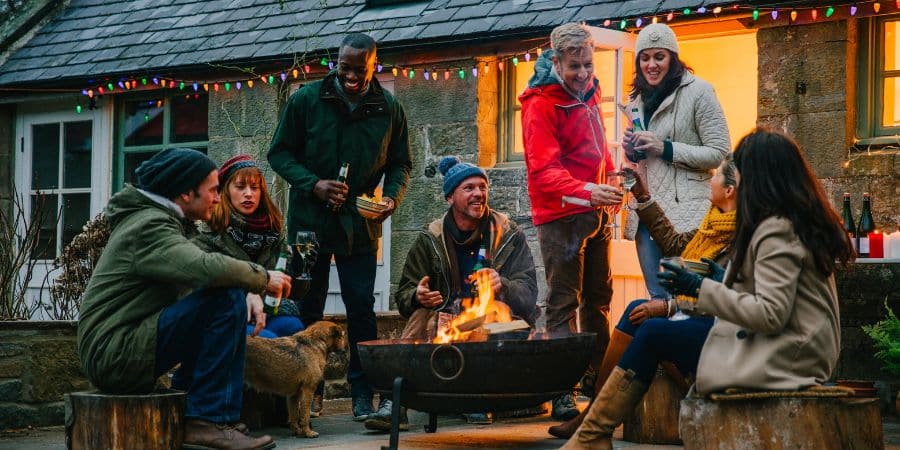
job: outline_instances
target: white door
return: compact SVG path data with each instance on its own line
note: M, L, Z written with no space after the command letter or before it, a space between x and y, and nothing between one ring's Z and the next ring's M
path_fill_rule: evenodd
M110 121L107 113L102 110L83 110L80 114L73 110L35 111L26 106L17 118L16 134L17 152L15 174L15 187L22 199L26 218L37 207L45 213L42 223L39 250L35 256L38 260L29 283L29 295L34 303L41 297L48 299L45 287L45 279L54 259L74 236L81 232L83 225L101 211L110 196ZM34 319L49 319L40 309Z

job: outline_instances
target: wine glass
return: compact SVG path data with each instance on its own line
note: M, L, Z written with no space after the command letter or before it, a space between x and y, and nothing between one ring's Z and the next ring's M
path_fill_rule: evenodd
M685 267L685 263L682 257L678 256L671 257L665 257L660 259L660 271L668 270L661 265L665 262L668 262L683 268ZM690 316L686 314L679 308L677 308L677 302L676 307L675 313L668 319L671 321L679 321L688 319ZM675 301L675 298L673 298L669 301Z
M318 245L315 232L311 231L297 231L293 247L295 257L301 258L299 266L300 270L296 278L300 280L311 280L311 276L309 272L317 255L317 249Z

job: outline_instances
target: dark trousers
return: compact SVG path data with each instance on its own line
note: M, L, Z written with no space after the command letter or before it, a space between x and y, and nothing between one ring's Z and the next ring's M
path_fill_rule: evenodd
M357 396L361 395L372 396L372 388L366 379L360 363L357 347L357 342L377 339L377 327L374 309L374 289L376 266L376 255L373 253L345 256L334 255L337 268L342 298L347 314L348 337L350 349L350 362L348 370L348 381L351 387L351 395ZM307 295L300 301L301 321L308 326L322 319L328 291L328 281L332 254L320 253L311 271L312 281Z
M714 321L710 316L692 316L685 320L673 321L663 318L651 318L639 325L634 325L627 319L632 310L647 300L635 300L628 305L616 328L634 337L617 365L623 369L635 371L635 378L649 385L655 375L657 366L661 361L671 361L684 376L696 372L701 350Z
M209 288L197 290L163 310L158 320L157 331L156 376L161 375L179 363L181 364L173 379L173 387L187 392L186 417L201 419L217 423L228 423L239 421L242 402L246 341L245 328L247 320L246 293L239 289Z
M546 317L548 331L552 333L575 331L576 308L579 314L581 331L594 332L598 335L598 356L591 363L596 369L609 342L609 306L612 295L612 277L610 267L611 228L605 226L607 215L599 210L565 217L537 226L537 235L545 268L548 290Z

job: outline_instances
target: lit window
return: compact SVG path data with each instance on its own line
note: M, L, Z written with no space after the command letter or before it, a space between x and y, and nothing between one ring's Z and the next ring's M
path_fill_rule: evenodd
M867 26L861 26L859 61L859 89L858 93L859 105L857 121L857 133L859 138L878 144L878 138L883 137L900 135L900 16L891 16L871 19Z

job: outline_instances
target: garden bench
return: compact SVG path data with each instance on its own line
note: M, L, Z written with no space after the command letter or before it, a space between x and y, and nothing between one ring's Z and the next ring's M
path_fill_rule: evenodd
M99 391L72 392L65 395L66 448L74 450L105 449L122 449L169 450L181 449L184 436L185 393L178 391L155 392L143 395L116 395L106 394Z

